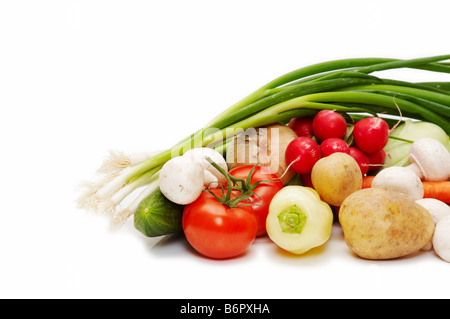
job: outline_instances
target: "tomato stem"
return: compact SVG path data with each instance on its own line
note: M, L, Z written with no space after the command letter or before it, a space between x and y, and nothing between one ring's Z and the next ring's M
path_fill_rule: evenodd
M258 196L253 191L260 183L265 182L276 182L278 181L266 180L261 180L256 182L252 184L251 181L254 172L257 165L253 166L248 175L246 179L240 178L233 176L226 171L216 163L210 158L206 157L205 159L222 174L224 175L227 181L226 189L228 189L225 196L225 189L223 185L219 185L222 189L222 198L220 198L215 194L208 190L204 190L211 194L221 203L231 208L235 207L256 205L250 201L247 203L242 204L243 201L247 201L251 197L254 195ZM241 193L233 199L231 199L232 191L236 191Z

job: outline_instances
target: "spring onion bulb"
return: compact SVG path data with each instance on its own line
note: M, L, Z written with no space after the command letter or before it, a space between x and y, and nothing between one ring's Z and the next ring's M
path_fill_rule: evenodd
M134 214L142 200L143 200L148 196L159 188L159 183L158 179L154 179L150 184L143 186L139 193L132 201L128 206L115 214L112 218L112 222L114 226L120 226L125 223L128 218Z
M341 59L307 66L281 76L268 83L222 112L214 118L203 128L182 140L177 144L152 156L142 156L129 161L123 161L120 153L111 153L112 161L103 165L99 172L102 177L99 183L88 183L78 202L78 206L90 210L99 211L113 218L118 218L121 222L133 214L133 204L127 212L120 207L123 201L138 188L157 182L159 169L170 159L183 154L190 149L200 147L211 147L224 154L231 138L247 129L280 122L287 123L291 118L314 114L323 109L333 110L357 117L371 115L392 119L400 115L413 119L433 123L441 127L446 133L450 135L450 82L426 82L414 83L373 76L374 72L403 68L407 68L439 73L450 73L450 55L445 55L405 60L382 58Z
M119 172L126 167L133 166L145 160L150 158L159 152L141 153L135 153L126 155L125 153L120 151L110 150L109 152L109 156L105 159L103 163L98 170L99 173L103 173L110 174L117 172Z

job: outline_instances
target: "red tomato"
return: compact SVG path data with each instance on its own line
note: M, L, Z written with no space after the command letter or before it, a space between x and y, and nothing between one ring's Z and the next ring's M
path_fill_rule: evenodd
M251 206L244 206L231 208L220 203L214 196L207 192L202 192L199 198L192 203L185 206L182 219L182 224L185 235L188 241L195 250L208 257L218 259L222 259L235 257L241 254L251 245L255 238L258 226L256 219ZM222 189L210 189L218 198L222 198Z
M255 214L258 224L258 228L257 237L266 234L266 222L269 206L272 199L277 192L283 188L283 185L277 175L270 173L267 168L256 166L251 179L251 185L259 181L268 180L272 182L260 182L253 191L256 194L250 197L252 205L251 207ZM232 169L229 173L231 175L246 180L251 170L255 166L251 165L246 165Z

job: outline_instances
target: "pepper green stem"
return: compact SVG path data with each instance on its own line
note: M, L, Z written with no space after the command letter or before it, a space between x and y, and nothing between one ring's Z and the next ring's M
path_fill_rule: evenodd
M291 205L283 210L277 217L280 225L283 232L301 234L304 227L307 221L307 217L303 211L296 205Z

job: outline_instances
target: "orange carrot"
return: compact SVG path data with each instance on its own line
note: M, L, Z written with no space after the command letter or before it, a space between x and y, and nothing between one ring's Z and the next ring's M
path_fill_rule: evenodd
M440 200L445 203L450 204L450 181L446 181L432 182L426 181L422 182L424 190L424 198L432 198ZM373 180L374 176L363 176L363 184L362 188L370 188Z
M374 178L374 176L365 176L364 175L363 180L362 188L370 188L373 180Z
M450 181L441 181L439 182L423 182L424 192L424 198L434 198L442 201L448 204L450 204Z

